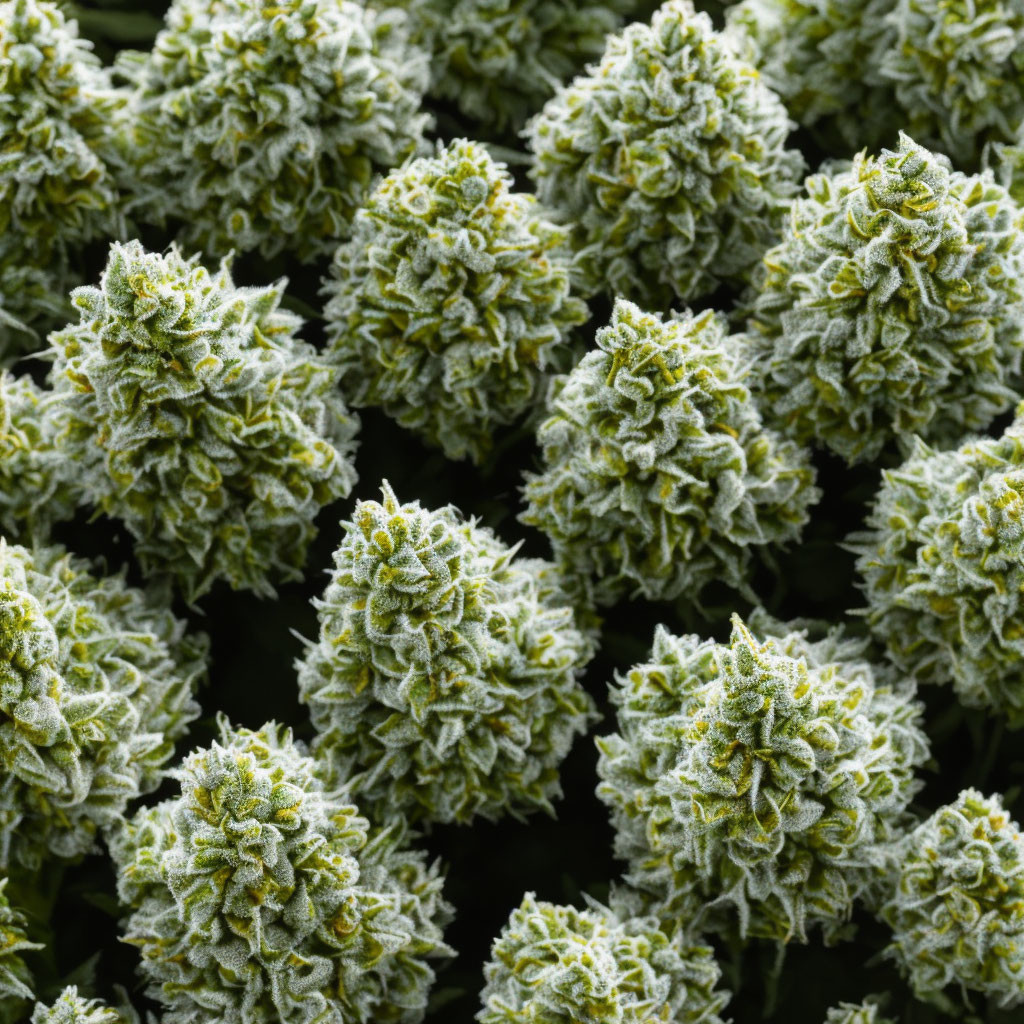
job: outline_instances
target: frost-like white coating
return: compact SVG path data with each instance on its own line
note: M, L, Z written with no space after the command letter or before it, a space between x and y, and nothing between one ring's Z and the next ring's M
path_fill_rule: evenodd
M28 940L25 930L25 916L17 907L12 906L6 892L9 879L3 876L0 880L0 1011L16 1006L19 1000L33 999L32 977L21 955L24 952L43 948L40 944Z
M56 425L48 395L27 376L18 377L0 369L0 531L10 539L47 539L53 524L69 519L74 514L78 490L72 483L74 472L56 442Z
M93 850L100 830L116 823L131 799L158 787L175 745L199 710L191 695L205 670L206 638L189 634L168 609L125 584L123 576L93 576L87 564L56 547L21 548L0 539L0 762L4 779L0 791L0 869L16 863L33 869L46 857L73 858Z
M624 595L639 594L652 599L670 599L685 594L696 601L703 587L714 579L744 591L754 548L796 540L818 495L807 451L763 426L736 340L727 336L724 319L709 312L664 321L621 299L614 306L611 323L597 332L596 345L567 376L554 380L548 415L537 430L542 459L540 472L526 475L524 521L545 531L565 571L600 604L610 604Z
M852 163L807 178L805 196L794 201L784 239L767 254L748 326L750 356L759 373L759 388L777 426L803 442L817 441L852 463L874 459L886 445L917 432L929 438L956 441L968 430L981 429L1018 400L1013 388L1024 351L1024 213L989 175L964 175L905 135L895 149L873 157L861 152Z
M886 471L864 530L850 537L863 581L867 621L897 667L925 683L951 683L961 701L971 707L987 707L1008 716L1012 725L1024 724L1024 448L1024 410L1021 406L1015 420L1000 438L971 438L955 450L937 451L918 441L910 457L899 469Z
M670 0L656 11L650 24L636 23L608 39L602 60L557 93L527 128L534 159L531 171L541 201L564 216L571 227L581 285L589 295L604 290L660 309L678 298L686 301L712 291L722 282L742 282L766 250L778 240L787 200L796 193L804 164L799 152L784 148L791 125L783 105L721 34L715 32L707 15L695 13L688 0Z
M191 600L222 579L234 587L272 595L274 581L301 578L307 548L315 533L314 518L322 506L349 493L356 476L352 460L357 419L348 413L337 389L337 372L296 336L302 319L280 308L286 281L263 287L236 287L226 260L214 274L173 247L164 255L147 252L139 242L113 245L98 287L77 288L72 296L80 321L50 336L59 448L77 467L76 483L100 510L123 521L136 539L135 552L146 571L173 576Z
M1007 1009L1024 1004L1024 836L1003 807L1000 796L989 797L968 788L953 803L941 808L907 835L900 847L890 896L879 912L893 930L893 941L887 950L908 979L916 995L960 1017L972 991L981 993L993 1004Z
M342 368L344 394L355 405L377 405L453 459L466 457L481 462L490 449L495 428L513 421L542 399L547 371L571 365L570 330L587 318L586 304L570 295L567 232L547 219L533 196L512 191L512 176L477 143L457 139L430 158L415 160L380 182L357 217L352 238L337 250L325 292L330 298L325 310L330 357Z
M571 604L555 566L539 559L520 558L490 531L463 517L453 506L428 511L417 502L402 505L385 482L382 502L360 501L335 556L335 571L318 609L321 635L298 664L300 693L320 734L315 750L340 780L348 780L355 799L382 818L399 811L414 821L467 822L477 815L490 819L542 809L552 814L551 800L560 796L559 767L575 739L596 718L593 702L577 681L592 652L589 641L576 625Z
M719 1015L729 995L715 989L721 974L710 947L689 942L681 931L666 935L654 918L620 918L611 910L588 898L586 910L539 901L529 892L492 945L490 961L484 967L486 984L481 994L483 1006L476 1019L482 1024L652 1024L663 1021L675 1024L722 1024Z
M69 251L91 240L124 231L116 180L116 139L123 98L112 87L89 43L79 38L76 22L67 20L60 5L43 0L5 0L0 3L0 277L0 365L31 347L38 347L37 329L50 326L67 311L66 294L70 284Z
M139 1020L138 1015L128 1008L123 1010L111 1008L98 999L87 999L79 994L76 986L68 986L63 990L55 1001L48 1005L37 1003L32 1014L30 1024L138 1024Z
M407 44L402 11L375 11L351 0L174 0L151 53L122 54L118 67L133 86L132 132L128 142L135 164L133 185L141 217L180 222L182 244L216 254L257 249L268 258L286 248L305 261L327 254L347 232L352 215L368 193L374 175L395 166L417 149L429 116L419 109L428 74L425 54Z
M181 794L137 813L111 842L121 900L132 909L125 922L125 940L139 947L149 995L163 1004L162 1024L193 1024L198 1018L233 1024L410 1024L421 1021L434 974L429 960L452 954L441 937L452 910L441 896L442 879L422 854L405 846L405 825L397 818L384 830L372 830L342 789L325 790L314 763L286 729L270 722L258 731L234 729L221 719L221 740L189 754L174 774L181 786Z
M913 775L929 754L911 684L891 684L863 660L865 645L834 630L818 640L760 615L753 621L769 637L762 642L734 615L729 644L656 630L651 661L618 678L611 697L618 709L618 732L599 739L598 796L611 808L616 854L628 862L624 879L640 893L645 906L661 920L733 936L805 942L810 928L820 926L827 941L837 937L859 898L874 898L892 870L892 845L905 821L907 804L920 786Z

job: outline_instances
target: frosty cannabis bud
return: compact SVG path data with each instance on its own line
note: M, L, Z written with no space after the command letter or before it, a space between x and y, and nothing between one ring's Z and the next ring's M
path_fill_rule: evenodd
M63 990L55 1002L48 1006L38 1003L33 1011L30 1024L138 1024L138 1015L129 1010L121 1011L110 1008L99 999L87 999L79 995L76 986L69 986Z
M709 947L688 944L679 932L669 938L652 918L619 920L612 911L590 900L587 911L538 901L528 893L492 946L491 959L485 966L486 985L481 995L483 1006L476 1019L483 1024L646 1024L659 1020L679 1024L720 1024L719 1013L729 996L714 990L721 974Z
M34 328L60 317L66 307L69 250L101 235L116 234L122 222L113 172L115 111L120 103L90 45L78 37L76 23L66 20L59 6L46 0L9 0L0 3L0 200L0 363L34 345Z
M887 1017L881 1015L878 1004L870 999L858 1004L853 1004L844 1002L828 1010L824 1024L896 1024L896 1022Z
M401 11L375 12L348 0L174 0L152 53L123 56L120 67L135 87L135 138L139 201L147 217L169 215L183 222L182 241L215 253L256 249L268 257L287 247L306 260L327 253L347 231L353 213L365 197L374 175L397 164L417 149L427 117L418 110L427 75L425 56L406 45Z
M431 94L455 103L464 114L482 122L485 129L500 129L521 124L527 116L537 110L569 76L581 70L586 62L600 57L607 35L620 27L621 15L635 5L631 0L501 0L402 0L396 4L409 10L415 40L430 50L432 73ZM386 7L398 0L376 0L376 6Z
M1017 0L897 0L885 23L891 38L878 61L878 78L891 84L907 130L915 138L933 144L963 165L976 161L983 142L991 138L1004 141L1011 139L1024 123L1024 6Z
M543 472L526 476L524 520L547 533L559 562L577 579L593 587L595 600L606 605L631 592L655 599L673 598L685 593L694 598L713 579L744 589L753 547L796 539L818 494L806 452L764 428L748 387L739 348L726 334L724 320L711 312L665 321L622 299L615 303L611 324L596 333L597 349L586 354L573 371L553 384L549 416L540 426L537 439L543 455Z
M852 149L865 145L875 147L895 140L902 118L889 85L878 81L876 73L877 57L889 38L885 19L894 6L894 0L743 0L727 13L727 34L743 55L758 68L768 85L781 97L791 115L803 126L811 127L831 145Z
M360 501L337 552L332 580L319 604L320 637L299 664L299 687L320 736L318 748L362 805L384 813L404 812L411 820L461 822L551 808L551 800L560 795L558 768L573 742L595 716L593 702L576 681L591 653L589 642L576 627L570 603L553 566L543 560L519 558L489 530L463 518L453 506L427 511L416 502L402 506L385 482L382 502Z
M785 201L793 194L804 163L797 152L783 148L790 126L781 101L760 82L756 72L738 57L726 39L713 31L708 15L695 13L687 0L670 0L655 13L651 24L634 24L610 38L600 63L558 93L529 125L534 177L540 199L572 221L581 284L589 294L604 290L658 307L711 292L720 282L741 279L778 237Z
M833 630L818 641L778 623L759 620L774 636L761 641L735 615L729 644L656 630L651 660L618 679L611 698L618 708L619 732L599 740L599 796L610 808L616 833L616 854L628 862L626 880L643 894L658 918L744 937L805 941L810 928L820 925L827 939L834 937L850 915L855 899L874 893L885 876L891 844L917 786L913 771L928 756L911 685L889 685L863 659L864 645Z
M5 890L9 879L0 877L0 1007L15 1005L17 1000L33 998L31 975L22 957L21 953L41 948L39 944L28 940L25 930L25 917L19 910L11 905Z
M946 991L953 985L966 997L969 992L980 992L995 1004L1008 1009L1024 1002L1024 837L997 797L987 797L969 788L953 803L938 810L908 835L901 848L894 890L879 912L893 930L893 942L888 951L907 976L916 995L956 1014L959 1007Z
M0 758L5 781L0 791L0 868L15 862L33 868L46 856L70 858L92 851L99 830L117 821L130 800L157 787L175 743L199 710L191 695L204 669L206 638L186 636L184 624L116 576L99 577L90 573L87 564L56 547L39 547L32 551L0 541Z
M875 157L859 154L850 168L807 178L806 196L794 201L785 237L764 259L765 273L749 324L750 355L761 372L764 397L780 425L800 441L817 441L852 463L873 459L891 439L916 431L928 437L957 440L966 430L983 428L1016 400L1010 384L1020 369L1024 340L1024 214L989 176L968 176L951 170L948 163L902 136L898 148Z
M271 723L256 731L232 729L222 720L220 741L190 754L175 775L181 785L180 795L137 813L111 846L119 872L119 895L132 911L126 922L126 940L139 947L149 995L163 1004L165 1024L191 1024L199 1015L227 1024L396 1024L421 1020L434 973L427 959L451 954L440 933L451 913L440 895L441 880L422 854L405 848L401 823L371 834L368 823L342 794L325 792L312 761L286 730Z
M69 519L75 512L75 495L69 479L67 462L55 444L54 421L43 391L27 377L17 377L0 370L0 531L10 537L30 536L45 540L53 523Z
M302 320L279 308L285 282L258 288L235 287L226 261L215 274L173 248L164 255L147 253L138 242L113 246L99 286L77 289L72 297L81 321L50 337L55 361L51 376L62 407L56 413L64 425L60 443L66 456L80 465L82 489L101 511L123 520L138 541L135 550L145 570L173 575L191 600L222 578L234 587L272 593L272 580L299 578L319 507L349 492L356 477L351 461L356 420L348 415L336 388L336 372L295 336Z
M1024 685L1020 674L1024 656L1024 515L1024 407L1000 439L973 438L954 451L935 451L920 442L899 470L887 471L867 523L868 529L851 537L864 583L867 621L898 667L924 683L951 683L964 705L989 707L1008 716L1014 725L1024 724Z
M416 160L380 183L357 218L352 239L336 251L326 310L331 355L341 366L345 391L355 405L378 405L451 457L481 460L489 449L493 428L512 421L539 399L546 368L569 364L568 332L587 317L585 303L569 295L569 256L565 231L545 219L532 196L514 192L510 175L477 143L457 140L431 158Z

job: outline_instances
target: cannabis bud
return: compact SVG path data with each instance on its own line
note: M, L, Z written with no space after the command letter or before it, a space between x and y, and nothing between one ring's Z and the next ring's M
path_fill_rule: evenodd
M956 986L966 999L967 991L980 992L997 1005L1008 1009L1024 1002L1024 839L1017 824L1010 819L997 796L987 798L975 790L967 789L951 804L941 808L907 835L900 848L892 893L879 912L893 930L893 941L888 951L907 977L916 995L954 1014L961 1008L947 993L947 986Z
M481 996L484 1007L475 1018L482 1024L641 1024L657 1021L671 1021L675 1024L720 1024L719 1012L729 999L727 994L714 990L721 974L710 947L688 944L681 931L668 936L653 918L619 919L613 911L589 899L586 911L539 901L529 892L493 944L490 961L484 966L486 984Z
M800 154L784 147L791 126L782 104L703 14L696 14L688 0L669 0L655 13L650 24L637 23L610 37L601 61L556 94L528 127L534 157L532 171L540 200L570 221L581 286L590 295L602 289L658 308L678 297L686 301L712 291L722 282L743 281L765 251L778 240L786 204L804 167Z
M651 660L619 678L611 696L618 708L619 732L599 739L599 797L609 806L616 833L616 854L629 863L625 877L660 920L746 937L805 942L811 926L820 926L828 940L836 938L859 897L873 898L891 866L890 847L904 821L906 807L919 786L913 775L929 751L910 684L891 685L863 660L864 645L835 630L818 639L762 616L757 620L771 636L761 641L735 616L728 644L656 630Z
M353 235L335 254L326 310L330 357L342 368L344 390L354 405L377 405L455 460L468 455L479 463L489 451L494 428L511 422L540 400L548 368L567 368L572 359L567 334L587 317L585 303L569 294L569 256L565 231L544 218L531 195L513 192L510 174L477 143L457 139L432 157L416 160L381 181L356 219Z
M75 512L76 495L69 479L74 475L55 442L55 426L51 403L46 394L27 377L17 377L0 369L0 530L10 538L30 537L46 540L53 524L71 518Z
M460 822L551 808L551 800L560 795L558 768L574 740L595 717L594 704L577 680L592 651L577 624L555 567L539 559L519 558L489 530L463 518L453 506L427 511L416 502L402 506L385 482L382 502L360 501L336 552L333 578L318 606L321 627L319 642L311 645L298 667L300 692L320 735L316 750L350 786L358 801L383 815L400 810L412 820Z
M992 177L963 175L904 135L897 149L875 157L860 153L849 168L808 177L805 196L794 201L785 238L764 257L765 273L753 305L748 334L751 361L761 369L760 390L778 425L800 441L817 441L852 463L874 459L888 442L916 431L928 438L957 440L965 431L982 428L1017 400L1010 385L1020 370L1024 339L1024 214Z
M55 362L50 376L58 398L62 453L78 466L80 488L100 510L123 521L137 541L135 551L145 570L174 576L190 600L204 594L217 580L265 594L273 593L272 579L299 579L320 507L348 493L356 480L352 458L357 421L348 414L336 388L336 372L295 335L302 320L279 308L285 282L258 288L235 287L227 260L215 274L172 248L164 255L146 252L140 243L114 244L99 286L78 289L71 295L81 321L50 337Z
M397 164L417 150L428 116L418 110L427 79L426 55L407 45L401 11L374 11L349 0L174 0L151 53L121 55L119 67L133 88L133 148L137 180L135 202L150 220L171 216L182 223L182 243L217 254L258 249L266 258L288 248L307 261L328 253L347 232L353 214L367 194L374 175Z
M200 1015L227 1024L409 1024L421 1020L434 974L428 959L452 953L442 940L442 927L450 917L436 869L404 844L404 827L398 820L375 832L341 791L326 791L311 760L287 730L271 723L256 731L233 729L222 719L220 740L187 756L175 774L181 794L138 812L112 840L111 851L119 872L118 893L130 910L124 940L139 947L149 995L163 1004L165 1024L192 1024Z
M87 999L79 995L76 986L68 986L62 991L57 1000L48 1006L37 1002L29 1024L138 1024L139 1020L138 1015L129 1008L114 1010L97 999Z
M55 547L21 548L0 539L0 761L4 768L4 783L0 790L0 869L16 862L33 869L47 856L73 858L93 850L98 831L117 822L130 800L157 787L176 743L199 710L191 695L205 670L206 637L186 635L182 621L116 576L94 576L86 563Z
M98 237L118 234L124 228L116 181L118 109L124 105L88 43L78 37L76 22L66 20L60 5L42 0L8 0L0 3L0 213L0 365L33 345L38 327L46 327L64 315L70 278L69 251Z
M7 878L0 879L0 1007L16 1004L17 1000L33 999L31 975L21 955L23 952L43 948L40 944L29 941L25 931L25 917L18 908L12 906L6 893Z
M414 40L430 52L432 95L455 104L463 114L480 122L483 128L501 130L518 127L569 77L602 53L607 35L620 27L623 14L631 12L636 0L503 0L499 4L491 0L374 0L377 7L399 6L408 10Z
M867 621L899 669L926 683L951 683L962 703L972 707L987 707L1007 715L1015 726L1024 723L1024 687L1020 675L1024 656L1024 608L1020 602L1024 583L1024 408L1020 408L1015 422L998 438L973 438L954 450L937 451L918 441L912 454L899 469L886 471L865 531L851 536L867 602Z
M667 599L686 594L694 598L713 579L744 590L753 552L758 546L796 540L818 495L807 452L765 428L747 385L748 373L735 340L726 336L725 320L709 312L665 321L621 299L614 306L611 324L597 332L595 348L553 385L548 417L539 426L542 471L526 475L524 522L538 527L548 535L558 561L603 605L637 592L650 599Z

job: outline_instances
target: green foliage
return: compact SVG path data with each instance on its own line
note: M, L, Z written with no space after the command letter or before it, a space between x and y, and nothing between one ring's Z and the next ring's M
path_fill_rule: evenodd
M655 13L650 24L637 23L610 37L601 61L558 93L530 124L528 134L534 158L531 172L540 200L568 219L581 284L587 294L605 291L656 307L710 293L722 282L743 281L761 256L779 238L786 201L797 191L797 179L804 165L798 152L784 148L791 124L781 103L702 14L695 14L688 0L670 0Z
M66 461L55 442L55 426L45 393L27 377L17 377L0 369L0 530L9 537L21 539L22 535L43 539L47 537L53 524L70 518L74 512L76 498L68 477Z
M542 809L552 813L551 800L561 795L558 768L574 740L595 717L593 702L576 682L592 650L575 624L572 609L555 568L543 560L519 558L489 530L463 518L452 505L435 511L414 503L401 505L385 482L382 502L359 502L336 554L333 578L318 606L321 627L319 643L311 644L299 666L299 691L320 734L316 753L328 761L337 780L348 781L357 800L383 817L398 811L413 821L467 822L477 815L490 819Z
M167 609L126 584L123 576L93 576L87 564L56 547L21 548L0 539L0 758L4 779L0 792L0 868L18 864L34 869L44 857L75 858L94 849L98 831L116 823L132 798L157 788L176 743L199 710L191 696L205 668L206 637L186 635L183 624Z
M908 835L901 846L892 893L879 912L893 930L893 941L888 951L908 977L916 995L956 1014L961 1011L961 1000L949 997L947 989L954 985L966 1002L969 992L980 992L995 1004L1007 1009L1024 1003L1024 837L1003 807L999 797L987 797L969 788L953 803L941 808Z
M898 148L875 157L860 153L851 165L809 177L805 196L794 201L784 239L764 257L765 271L753 303L747 339L760 375L759 390L777 425L802 442L817 441L852 463L875 459L887 443L916 432L933 439L955 441L966 431L984 428L996 415L1012 407L1024 344L1024 213L989 176L968 176L951 170L947 161L902 136Z
M146 571L173 575L191 601L222 578L232 586L272 595L274 579L300 579L318 508L348 493L356 480L351 460L357 420L348 414L336 388L337 372L320 359L313 348L294 337L303 321L279 308L285 283L255 288L235 287L227 260L215 274L172 248L166 255L152 254L136 242L113 246L99 286L77 289L72 297L81 321L51 336L54 364L51 375L63 451L78 465L77 483L99 510L123 520L136 540L135 552Z
M439 144L436 157L416 160L381 181L357 217L352 238L336 251L326 310L331 357L341 366L346 393L354 405L378 405L453 459L469 456L479 463L490 449L493 429L514 420L541 399L546 368L569 365L568 332L587 317L585 303L569 295L569 256L565 231L545 219L532 196L511 191L511 175L478 144L459 139L446 147Z
M754 621L770 638L760 642L736 615L728 645L656 629L651 661L618 678L611 697L618 709L618 732L599 739L598 796L610 807L617 855L628 862L625 878L661 920L746 937L806 942L809 929L820 925L827 940L837 939L858 898L874 898L891 867L891 846L905 820L905 809L918 788L913 772L927 757L928 743L920 728L912 684L891 684L863 660L864 644L833 630L819 640L763 617Z
M124 231L115 178L117 126L122 102L86 41L79 39L75 22L67 21L59 5L42 0L6 0L0 3L0 186L0 364L36 344L36 328L49 326L66 310L65 294L69 285L68 251L94 238Z
M529 892L493 944L491 958L484 968L486 984L481 996L483 1008L476 1017L480 1024L648 1024L655 1021L671 1021L675 1024L720 1024L719 1013L729 996L714 990L721 974L709 947L689 944L680 931L670 937L650 918L620 920L612 911L590 900L586 911L539 901Z
M806 452L765 428L746 383L748 374L734 339L727 337L724 319L708 313L665 321L622 299L615 304L610 325L597 331L596 350L587 353L572 372L554 382L548 416L537 431L543 470L526 478L524 521L547 533L558 560L603 605L634 592L649 598L698 597L703 586L717 579L744 591L753 553L758 546L796 540L818 495Z
M421 1021L433 975L428 959L451 954L440 933L451 911L440 895L442 880L421 854L406 848L402 823L374 832L341 790L326 791L311 760L286 729L270 723L258 731L232 728L222 719L220 740L187 756L176 774L182 793L136 814L112 843L120 897L131 908L124 940L139 947L149 995L164 1005L163 1024L191 1024L199 1017L227 1024L386 1024Z
M257 249L266 257L288 248L305 262L327 253L348 230L352 216L368 192L374 175L395 165L417 150L428 117L418 109L428 73L423 53L407 46L403 15L398 11L374 12L351 0L174 0L151 53L123 53L117 66L133 88L131 149L135 159L135 202L145 218L181 221L182 244L216 254Z
M937 451L920 442L900 469L885 471L881 487L866 523L868 529L851 536L867 600L866 619L895 665L924 683L952 683L961 702L972 707L988 707L1008 716L1012 725L1024 725L1024 684L1020 675L1024 656L1024 498L1024 406L1013 423L998 439L974 438L952 451Z
M6 1019L6 1012L20 1001L33 998L31 975L21 955L24 952L41 948L39 944L28 940L25 930L25 917L17 908L12 906L6 893L8 879L3 876L0 880L0 1019Z
M983 153L982 163L986 168L991 170L997 181L1007 189L1013 199L1019 206L1024 207L1024 129L1012 143L990 143Z

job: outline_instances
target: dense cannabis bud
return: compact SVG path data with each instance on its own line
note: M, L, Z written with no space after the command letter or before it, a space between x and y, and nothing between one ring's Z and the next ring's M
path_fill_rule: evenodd
M551 808L551 800L560 795L558 768L573 742L594 717L593 702L576 681L591 653L589 642L576 627L571 607L554 567L539 559L519 558L489 530L463 518L453 506L427 511L416 502L402 506L385 482L382 502L359 502L337 552L332 580L319 604L320 637L299 664L299 689L320 735L317 750L349 784L360 804L384 813L403 812L411 818L447 822Z
M851 462L873 459L892 438L916 432L928 437L957 440L966 430L982 428L1017 399L1009 386L1020 369L1024 340L1024 214L992 178L954 173L947 163L902 135L898 150L857 156L849 169L808 177L805 196L793 202L786 236L765 258L765 274L753 306L748 335L752 361L760 368L762 392L778 423L800 441L817 441Z
M713 990L721 974L709 947L689 944L679 932L669 938L652 918L619 920L612 911L590 900L587 911L538 901L528 893L492 946L491 959L484 967L486 985L481 995L483 1006L476 1019L482 1024L647 1024L656 1021L671 1021L675 1024L720 1024L719 1013L729 996Z
M1024 837L997 797L988 798L969 788L953 803L940 809L906 836L900 850L892 895L879 911L894 933L889 951L908 978L916 995L956 1014L958 1005L945 991L953 985L966 997L968 991L980 992L997 1005L1007 1008L1024 1003Z
M710 312L664 321L621 299L615 305L610 325L596 332L597 349L586 354L573 371L553 384L549 416L539 427L538 442L543 454L543 472L526 476L524 521L542 529L549 536L558 561L584 584L592 583L596 601L607 604L632 591L653 599L694 596L713 579L744 589L753 547L796 539L818 494L806 452L764 428L748 387L740 350L726 334L725 320Z
M634 6L632 0L501 0L374 0L377 7L396 5L409 9L414 40L430 50L432 71L431 94L455 103L464 114L481 122L487 130L519 126L527 116L537 110L566 79L580 70L589 61L601 56L606 36L620 27L622 14Z
M828 1010L824 1024L897 1024L888 1017L881 1016L878 1004L870 999L858 1004L854 1004L843 1002Z
M874 147L895 141L901 120L890 87L876 80L877 55L889 38L885 20L896 0L743 0L727 12L727 34L743 55L754 64L772 90L781 97L792 117L832 143L851 149L866 145Z
M1017 0L744 0L728 14L729 33L743 54L756 65L796 119L833 145L839 140L848 147L891 145L902 127L920 142L943 152L962 165L975 165L983 142L1012 140L1024 120L1024 10Z
M92 576L86 564L55 547L28 550L0 541L0 764L5 782L0 789L0 868L15 862L34 868L45 855L70 858L93 850L98 830L116 822L132 798L157 787L175 743L199 710L191 695L204 669L206 638L186 636L183 623L116 576Z
M619 732L599 740L599 796L610 808L616 832L616 854L628 862L626 880L644 895L659 918L745 937L805 941L810 927L821 925L827 939L835 936L849 917L855 899L875 894L889 867L890 847L917 786L913 771L927 757L927 741L918 724L919 707L912 699L913 687L889 685L863 659L864 645L835 631L816 641L779 623L763 622L776 636L759 642L736 616L728 645L657 629L651 660L619 678L611 697L618 708Z
M0 1011L10 1005L15 1005L18 1000L33 998L31 975L22 957L21 953L41 948L39 944L29 941L25 931L25 917L19 910L11 905L6 894L7 878L0 878Z
M877 78L892 85L893 93L904 115L906 130L915 138L939 148L960 164L976 162L982 143L989 138L1007 141L1024 125L1024 7L1019 0L897 0L885 23L891 38L878 60Z
M868 623L899 669L926 683L951 683L964 705L989 707L1008 716L1014 725L1024 724L1024 683L1020 674L1024 658L1024 459L1024 412L1021 408L1015 421L999 439L979 438L966 441L958 450L936 451L920 442L899 470L886 471L865 531L851 537L864 583Z
M65 423L59 441L66 456L79 464L82 490L104 513L122 519L138 541L135 550L145 570L173 574L191 600L225 579L234 587L272 593L271 580L299 578L319 507L349 492L356 477L351 461L356 420L348 414L336 388L336 371L319 359L312 347L294 337L302 320L279 308L285 282L258 288L235 287L226 261L215 274L172 248L166 255L151 254L136 242L113 246L99 286L77 289L72 297L81 321L50 337L55 360L51 378L62 407L55 413Z
M335 255L326 311L331 356L342 368L345 393L355 405L378 405L453 458L482 459L490 447L492 429L512 421L540 397L545 369L569 363L568 331L586 318L586 304L569 295L569 257L565 231L545 219L532 196L511 191L512 177L479 144L462 140L438 148L436 157L416 160L380 183L357 218L352 238Z
M76 986L69 986L62 991L57 1000L48 1006L41 1003L37 1004L32 1014L30 1024L138 1024L138 1016L130 1010L121 1011L110 1008L98 999L87 999L79 995Z
M190 754L175 775L181 785L180 795L137 813L111 845L119 873L119 896L133 910L126 922L126 941L139 946L149 994L165 1006L165 1024L191 1024L199 1015L227 1024L358 1024L420 1021L434 975L427 958L448 955L440 930L451 914L440 894L441 880L422 854L405 848L401 823L375 833L341 792L326 793L312 761L286 730L271 723L258 731L234 730L222 721L220 741Z
M115 111L120 103L89 44L78 37L76 23L66 20L59 6L46 0L9 0L0 3L0 208L0 362L34 344L34 328L63 314L68 280L67 251L101 235L116 233L123 218L116 208L118 197L113 177Z
M374 175L399 163L417 149L427 117L418 110L427 75L425 55L406 45L401 11L371 11L351 0L174 0L151 54L135 54L121 58L121 69L134 85L138 201L148 217L170 215L183 223L181 236L184 243L215 253L256 249L268 257L287 247L308 260L327 253L347 231L353 213L365 198Z
M27 377L17 377L0 370L0 530L9 537L29 536L45 539L53 523L70 518L75 510L75 497L68 476L66 460L56 446L54 421L43 391Z
M791 124L781 103L735 53L726 39L713 31L708 15L695 13L687 0L670 0L655 13L650 24L636 23L610 38L601 62L559 92L531 123L529 131L534 158L532 172L540 199L572 221L581 284L589 294L602 289L658 307L669 304L675 296L687 300L712 291L722 281L741 280L778 237L785 201L795 193L803 164L799 153L783 148Z

